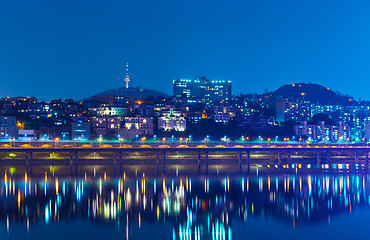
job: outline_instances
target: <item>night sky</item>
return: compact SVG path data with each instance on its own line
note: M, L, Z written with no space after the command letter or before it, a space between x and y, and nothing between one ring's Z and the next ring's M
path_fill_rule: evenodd
M35 96L41 99L70 98L80 99L110 88L117 88L117 77L123 80L125 63L128 58L135 86L150 88L172 94L172 80L178 78L193 78L197 76L206 76L215 80L233 80L233 94L275 90L281 85L296 82L314 82L344 93L370 100L370 5L369 1L275 0L239 0L119 0L115 1L73 0L0 0L0 96Z

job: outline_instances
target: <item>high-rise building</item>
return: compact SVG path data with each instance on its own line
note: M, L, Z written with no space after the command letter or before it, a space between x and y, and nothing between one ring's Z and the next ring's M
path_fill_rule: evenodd
M293 121L297 122L306 121L311 117L310 106L308 103L302 102L292 102L285 101L281 102L277 102L276 105L276 122L281 123L289 121Z
M190 79L181 79L173 80L173 94L175 97L182 98L186 99L188 103L199 103L212 104L218 102L230 101L231 95L231 81L227 81L223 80L217 81L210 80L204 77L198 77L194 80Z
M14 116L3 116L1 117L0 118L0 128L1 136L0 138L5 139L14 139L12 138L18 139L18 128L16 125L16 117Z
M301 137L306 137L312 140L325 141L338 141L338 142L342 141L346 142L346 139L350 137L349 126L345 125L340 121L335 125L326 125L324 121L317 122L319 123L315 125L306 124L308 122L303 120L301 124L295 126L295 130L296 136Z

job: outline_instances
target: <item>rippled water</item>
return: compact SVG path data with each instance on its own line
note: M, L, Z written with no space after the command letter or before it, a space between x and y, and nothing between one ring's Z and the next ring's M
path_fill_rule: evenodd
M58 169L53 167L33 169L39 175L29 176L22 169L2 166L2 180L0 184L0 239L178 239L183 240L216 239L342 239L358 237L369 238L368 220L370 216L370 175L355 168L337 167L329 171L323 166L319 169L301 168L273 170L273 166L252 167L250 172L234 173L225 173L205 175L180 173L166 176L153 174L146 174L136 171L132 174L113 175L98 169L87 169L86 175L81 168L78 177L59 174Z

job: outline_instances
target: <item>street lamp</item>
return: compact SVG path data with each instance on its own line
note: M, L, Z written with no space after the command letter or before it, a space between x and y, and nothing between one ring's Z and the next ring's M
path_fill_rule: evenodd
M11 142L14 141L14 147L15 145L15 138L9 138L10 146L11 148Z
M58 145L59 138L55 138L55 146L57 149Z
M226 140L227 144L227 148L228 147L228 143L230 139L228 137Z
M183 139L184 138L180 138L180 145L181 147L181 143Z
M268 137L267 142L269 148L269 143L271 140L271 138L269 138Z
M220 139L220 146L221 144L222 140L224 142L226 142L227 138L226 134L224 137Z
M142 145L146 139L146 137L143 137L142 139L141 137Z
M121 144L123 140L123 138L119 138L120 146L121 148Z
M102 140L103 140L101 136L98 138L99 144L100 148L102 145Z

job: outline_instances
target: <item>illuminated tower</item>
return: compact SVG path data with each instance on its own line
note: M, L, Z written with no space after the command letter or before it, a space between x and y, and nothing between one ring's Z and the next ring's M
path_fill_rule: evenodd
M129 72L128 71L128 62L127 60L126 67L126 76L125 74L126 89L130 88L129 87L129 82L131 81Z

